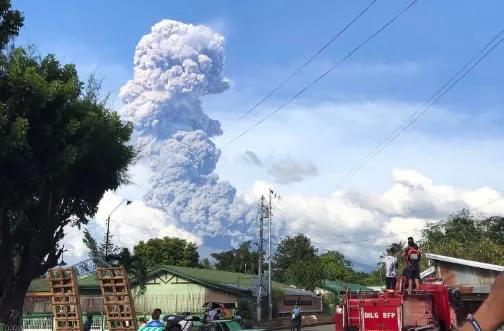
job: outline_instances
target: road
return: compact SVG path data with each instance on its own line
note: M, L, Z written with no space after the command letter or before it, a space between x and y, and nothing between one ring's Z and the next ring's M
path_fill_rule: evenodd
M324 326L310 327L302 328L302 330L300 331L334 331L334 325L322 325ZM290 331L290 329L282 329L282 331L284 330L288 330Z

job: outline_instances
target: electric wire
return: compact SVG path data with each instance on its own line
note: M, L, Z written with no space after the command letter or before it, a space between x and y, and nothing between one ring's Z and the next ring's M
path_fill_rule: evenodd
M279 111L292 103L292 102L311 88L354 55L356 53L363 47L397 20L404 14L414 5L419 1L417 0L413 0L405 7L374 32L362 41L329 69L320 75L314 80L296 93L284 103L279 106L265 116L250 127L235 137L224 144L221 148L225 148L253 130L271 117Z
M312 62L322 53L335 41L355 23L377 2L377 0L373 0L363 9L349 22L331 38L318 50L309 58L275 87L261 99L237 119L237 121L240 121L257 108L272 96L294 77L302 71L306 67Z

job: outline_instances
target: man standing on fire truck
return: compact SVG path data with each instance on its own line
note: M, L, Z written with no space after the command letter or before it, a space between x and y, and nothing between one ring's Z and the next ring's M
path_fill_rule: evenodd
M421 252L418 246L414 241L413 237L408 237L408 246L405 251L403 255L406 263L407 264L406 269L406 273L408 280L408 294L411 294L413 284L413 280L415 283L416 289L420 289L420 264Z

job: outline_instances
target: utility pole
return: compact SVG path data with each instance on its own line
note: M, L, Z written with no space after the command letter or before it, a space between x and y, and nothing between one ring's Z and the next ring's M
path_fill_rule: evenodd
M275 192L271 189L269 189L269 198L268 211L269 225L268 242L269 246L268 253L269 256L268 261L268 289L269 317L269 321L272 321L273 316L272 311L273 307L272 302L272 284L271 279L272 267L271 269L272 261L272 196Z
M132 201L124 199L114 208L107 218L107 227L105 245L105 261L109 260L108 259L108 253L110 241L110 218L113 213L124 203L126 203L126 205L128 205L132 203Z
M260 323L262 315L262 299L263 277L263 253L264 231L265 204L264 203L265 197L261 195L260 212L260 219L259 238L258 247L259 255L258 260L259 258L258 265L258 285L257 306L257 322Z
M106 235L105 252L105 260L109 259L108 258L108 253L110 237L110 214L107 218L107 228Z

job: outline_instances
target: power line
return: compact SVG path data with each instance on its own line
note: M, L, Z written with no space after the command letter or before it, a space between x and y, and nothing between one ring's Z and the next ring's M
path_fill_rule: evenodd
M340 181L340 187L345 180L353 176L370 162L382 151L391 144L406 130L410 127L434 105L480 64L492 51L504 41L504 29L497 34L476 54L472 57L444 84L424 103L424 107L414 112L398 126L398 128L366 155L358 166L350 169Z
M405 13L415 4L419 1L417 0L413 0L404 8L373 33L365 39L349 52L333 66L329 69L323 73L314 80L299 91L294 95L286 102L276 108L275 109L246 130L223 145L222 148L226 147L233 143L260 125L265 121L284 108L290 104L296 99L328 75L343 63L346 61L356 53L364 46L378 35L398 19Z
M244 118L267 100L279 90L294 77L298 74L307 66L317 57L323 52L346 31L363 15L377 2L377 0L373 0L362 10L348 23L331 38L317 51L293 72L283 80L274 88L255 104L237 119L238 122Z

